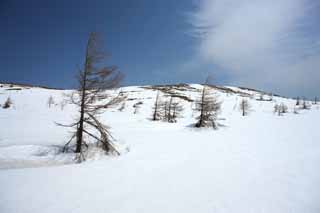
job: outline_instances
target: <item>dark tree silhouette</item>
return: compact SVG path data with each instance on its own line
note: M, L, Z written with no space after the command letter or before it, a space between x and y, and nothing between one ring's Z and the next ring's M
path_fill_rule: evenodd
M64 151L69 150L71 142L75 141L75 148L74 152L78 154L76 159L80 162L85 160L83 153L85 148L88 148L88 141L84 139L84 135L98 142L99 147L106 151L106 153L113 152L119 153L114 146L112 142L112 137L107 126L102 123L99 119L99 115L104 112L104 110L118 104L124 100L125 96L120 92L117 96L112 96L107 93L107 90L113 89L117 87L124 76L119 72L115 66L103 67L99 67L99 64L105 59L106 55L102 49L101 41L97 33L90 33L86 48L84 67L80 69L77 77L79 86L77 91L70 96L71 103L76 105L79 109L79 116L75 123L68 125L64 125L62 126L72 127L75 129L74 133L64 148Z
M248 115L250 110L251 110L251 106L248 100L246 99L242 99L240 102L239 108L242 114L242 116L244 116Z
M159 92L158 90L157 94L153 109L152 118L153 121L161 120L163 116L163 113L165 113L163 110L164 104L166 103L163 103L160 96Z
M50 109L52 105L56 103L55 102L52 96L51 95L48 99L47 104Z
M8 97L2 107L4 109L10 108L13 103L10 97Z
M216 121L220 112L221 108L221 102L218 101L218 97L214 94L212 94L209 86L208 85L204 85L201 93L201 97L196 101L196 110L201 114L197 117L197 121L198 120L194 127L199 127L197 128L211 126L215 129L217 128L217 123Z

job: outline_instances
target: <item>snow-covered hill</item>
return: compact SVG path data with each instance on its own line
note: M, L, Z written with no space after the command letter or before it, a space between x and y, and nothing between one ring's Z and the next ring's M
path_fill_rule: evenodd
M197 114L194 110L194 101L199 97L202 86L197 84L164 86L125 87L111 93L121 91L128 96L126 102L109 110L102 115L102 120L110 126L118 148L122 151L122 156L104 156L94 150L89 153L87 161L81 164L72 164L72 154L64 154L60 152L62 145L67 141L70 134L69 129L58 126L54 123L71 123L76 116L77 108L65 103L66 95L72 91L18 85L0 84L0 105L10 96L13 104L9 109L0 108L0 177L1 198L0 203L0 212L10 213L15 212L31 213L82 212L110 213L147 212L279 212L320 212L319 196L320 173L318 167L320 160L320 144L318 140L320 132L316 123L320 118L319 105L311 105L311 110L299 110L299 114L294 114L295 100L269 95L259 91L234 87L211 87L223 103L219 123L221 124L219 130L192 128ZM156 122L150 121L152 109L158 90L164 100L171 95L175 95L184 106L183 117L178 119L177 123ZM252 107L251 113L244 118L239 111L239 103L242 98L248 99ZM289 112L282 116L278 116L273 113L274 105L283 103L288 106ZM49 108L47 102L51 95L55 103ZM140 102L139 107L135 114L135 105ZM262 93L264 101L259 100Z

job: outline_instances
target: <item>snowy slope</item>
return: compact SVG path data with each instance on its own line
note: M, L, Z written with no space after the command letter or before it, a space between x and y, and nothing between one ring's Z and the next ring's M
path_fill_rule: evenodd
M119 89L128 96L124 111L119 111L120 105L104 113L102 117L106 124L110 125L117 144L122 151L122 156L102 156L94 152L89 157L87 162L80 164L72 164L72 155L59 153L60 147L67 141L69 134L68 129L57 126L54 122L69 123L75 117L76 109L71 105L61 106L66 94L73 91L53 90L41 88L4 85L0 86L0 101L1 105L9 96L13 101L13 107L8 109L0 109L0 176L1 197L0 202L0 212L33 212L37 213L50 212L106 212L110 213L147 212L291 212L320 212L319 195L320 174L318 167L320 159L319 131L316 122L320 117L319 106L313 105L311 110L301 110L298 115L293 113L294 100L274 96L272 101L258 101L261 92L233 87L212 88L223 103L220 118L221 127L216 131L209 129L196 129L189 127L195 122L194 101L200 94L202 86L194 84L167 87L127 87ZM183 116L177 123L153 122L149 120L156 94L160 90L163 97L169 94L180 95L185 109ZM243 97L248 98L252 106L252 112L246 117L242 117L238 107L240 101ZM289 112L283 116L273 115L273 108L276 103L285 103L289 108ZM47 100L51 95L58 105L48 108ZM138 102L143 102L137 114L133 114L134 110L133 105Z

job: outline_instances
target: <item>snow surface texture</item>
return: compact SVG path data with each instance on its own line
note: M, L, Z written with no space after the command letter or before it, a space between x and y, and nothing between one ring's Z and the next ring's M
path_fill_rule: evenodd
M73 154L61 154L61 147L67 140L70 134L68 129L56 126L54 122L69 123L75 117L76 109L69 104L62 108L61 103L69 91L3 85L0 89L0 105L10 96L14 105L8 109L0 109L0 205L0 213L47 213L68 212L122 213L137 212L141 213L214 212L274 213L297 212L320 212L320 174L319 170L320 156L320 132L315 124L320 118L319 106L315 105L309 110L300 110L298 115L293 113L294 100L276 97L271 101L258 101L260 92L232 87L217 88L213 90L219 95L219 99L223 101L220 128L216 131L209 129L195 129L190 127L195 121L197 114L192 111L194 103L186 100L194 100L200 95L201 85L186 85L168 90L183 95L184 115L177 123L154 122L150 121L153 103L157 92L149 87L126 87L121 90L128 95L124 111L119 111L120 105L103 114L102 119L111 127L117 146L121 148L123 154L119 157L102 155L93 149L87 161L81 164L72 164ZM252 105L250 116L242 117L239 111L239 104L244 95ZM273 108L276 103L285 103L289 108L289 113L279 117L273 113ZM135 115L133 105L140 101L144 103ZM51 95L57 104L48 108L47 101Z

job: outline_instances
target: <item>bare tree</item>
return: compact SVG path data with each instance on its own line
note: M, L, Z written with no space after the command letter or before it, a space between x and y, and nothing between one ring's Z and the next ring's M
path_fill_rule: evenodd
M183 108L181 104L177 101L175 100L173 96L171 96L169 101L166 101L164 105L164 115L163 120L164 120L171 123L177 122L177 118L180 117L183 110Z
M308 103L305 98L303 98L302 106L302 110L303 109L307 110L310 109L310 107Z
M276 104L274 107L274 113L277 113L278 116L284 115L283 114L288 112L288 107L283 103L279 104Z
M164 104L161 99L159 92L158 90L157 94L153 109L152 118L153 121L161 120L162 117L164 112L162 111Z
M317 105L318 103L318 98L316 96L314 99L314 103L313 104Z
M10 108L13 103L10 97L8 97L2 107L4 109Z
M60 103L60 107L61 111L63 111L68 102L66 101L68 100L62 100Z
M206 85L204 85L201 93L201 97L196 101L196 109L200 114L197 118L197 122L194 126L199 128L201 127L212 126L215 130L217 127L217 123L216 121L220 112L221 108L221 102L218 101L218 97L214 94L211 93L210 88Z
M51 106L55 104L55 102L52 96L51 95L48 99L47 104L50 109L51 107Z
M240 102L240 103L239 107L241 112L242 112L242 116L244 116L248 115L250 110L251 110L251 106L248 100L246 99L242 99Z
M296 104L297 106L300 105L300 99L299 95L296 99Z
M112 142L112 137L107 126L102 123L99 119L99 115L104 112L104 110L118 104L126 98L121 92L114 96L109 95L106 91L107 90L113 89L118 86L123 77L123 75L119 72L115 66L103 67L99 67L99 64L105 59L106 55L102 49L101 41L97 33L90 33L86 48L85 61L83 69L79 69L78 82L79 87L77 91L70 96L70 101L79 108L79 116L75 122L69 125L63 125L69 127L73 127L75 130L69 141L67 143L64 148L66 151L70 146L71 142L75 141L75 150L73 150L77 155L78 162L85 160L83 154L84 148L88 148L88 142L87 138L90 138L94 140L98 143L99 147L106 151L106 153L113 152L119 154Z

